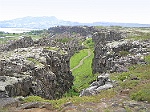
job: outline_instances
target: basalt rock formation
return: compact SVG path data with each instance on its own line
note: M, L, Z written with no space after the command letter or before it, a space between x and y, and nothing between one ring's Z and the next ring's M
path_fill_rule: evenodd
M126 33L122 32L115 31L111 30L100 30L100 31L95 33L92 38L94 43L94 57L92 63L92 69L93 74L98 73L102 74L100 75L99 75L97 79L87 88L82 90L80 94L80 96L84 96L93 95L99 93L101 90L111 88L115 85L108 77L108 73L117 72L124 72L128 71L128 67L133 64L146 64L146 62L144 60L144 56L150 54L150 40L131 40L123 39L126 37Z
M84 89L80 92L80 96L88 96L98 94L100 91L101 93L101 89L102 90L108 89L113 87L113 81L112 81L108 78L109 74L105 73L104 73L100 75L99 75L96 80L97 81L92 82L88 88Z
M59 42L59 39L64 39L61 37L63 35L59 35L61 36L58 38L59 37L48 38L50 37L46 38L39 39L39 40L35 42L35 46L47 46L56 47L60 49L62 49L68 52L68 55L71 57L74 53L79 51L80 50L84 48L83 46L79 44L80 40L79 42L80 39L75 38L77 37L73 38L72 36L69 40L70 41L64 42L66 43Z
M56 26L58 27L53 27L48 29L48 32L54 34L61 34L67 32L71 34L80 34L80 36L86 36L93 33L94 31L95 33L95 28L91 26L92 27L82 26Z
M17 43L13 42L14 44L10 44L10 46L6 45L3 48L4 52L1 52L0 59L0 97L3 98L7 97L20 96L37 95L43 97L43 98L52 99L60 98L64 93L70 89L73 84L73 77L71 72L70 71L69 63L70 57L67 52L66 50L60 48L48 46L35 46L32 39L30 38L24 38L19 40L15 41Z
M5 44L0 45L0 52L6 51L10 51L18 48L23 48L30 47L34 45L34 42L31 37L25 37L18 40L12 41L11 40Z
M112 31L105 30L94 34L92 38L95 44L94 49L94 58L92 64L93 73L97 73L112 72L120 72L127 71L127 67L132 64L144 64L144 55L149 54L150 52L149 47L150 49L150 40L141 41L137 40L124 40L124 39L126 36L126 34L122 32Z

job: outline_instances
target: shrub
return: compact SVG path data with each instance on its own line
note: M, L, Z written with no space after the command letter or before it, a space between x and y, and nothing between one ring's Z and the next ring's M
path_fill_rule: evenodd
M148 84L140 85L136 87L135 91L132 91L130 94L130 98L134 100L141 101L148 101L150 104L150 83Z
M123 51L125 50L119 52L119 56L126 56L130 53L127 51Z

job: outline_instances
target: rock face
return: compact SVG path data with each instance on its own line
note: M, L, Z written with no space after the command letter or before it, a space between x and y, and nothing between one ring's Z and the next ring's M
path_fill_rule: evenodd
M9 97L18 96L37 95L43 97L43 98L52 99L60 98L66 91L70 89L73 84L73 77L71 72L70 71L69 63L70 57L67 52L63 49L54 47L46 46L36 46L38 47L32 46L32 40L31 43L24 46L21 46L22 48L17 47L17 49L6 52L1 52L0 59L0 97ZM12 50L16 47L11 47Z
M98 93L102 90L104 89L108 89L113 87L113 82L108 79L108 75L104 73L119 72L124 72L128 71L128 66L132 64L146 64L144 60L144 55L146 55L150 54L150 40L136 41L137 40L125 40L126 34L122 32L107 30L102 30L100 31L95 33L92 38L94 43L94 57L92 63L92 70L93 74L98 73L103 74L98 77L97 80L92 83L89 87L83 90L80 94L80 96L84 96L93 95Z
M105 73L102 73L104 74L99 75L96 80L97 81L92 82L92 84L87 88L82 90L80 94L80 96L86 96L98 94L101 90L108 89L113 87L113 82L108 78L109 74Z
M19 39L19 40L7 42L9 43L2 45L0 45L0 50L1 52L6 51L15 50L13 49L22 48L30 47L34 45L34 43L31 37L26 37Z
M97 73L110 72L120 72L127 71L127 66L129 66L131 64L144 64L144 55L149 54L150 52L149 47L150 49L150 41L148 40L142 41L138 41L132 40L134 41L128 40L124 40L122 39L126 36L124 33L115 31L109 31L105 30L94 34L92 38L95 44L94 49L94 58L92 64L92 66L93 74Z
M61 36L62 38L62 34L59 35L61 37L57 37L55 34L56 37L50 38L44 38L40 39L37 41L35 43L36 46L48 46L60 48L68 52L68 54L70 57L76 52L84 48L83 47L82 45L79 45L79 41L76 36L74 39L74 37L70 37L69 39L70 40L65 43L57 42L57 39L62 39Z
M67 32L71 34L75 34L73 33L78 34L80 34L82 36L86 36L94 32L95 32L95 28L94 27L80 26L56 26L58 27L53 27L48 29L49 33L57 34L58 32L60 34L61 32L61 34L65 32Z

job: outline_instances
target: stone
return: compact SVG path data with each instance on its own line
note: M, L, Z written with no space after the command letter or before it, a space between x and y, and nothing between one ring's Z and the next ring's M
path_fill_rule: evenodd
M55 50L47 49L43 46L36 47L32 46L33 47L21 48L17 48L17 54L15 50L4 52L0 55L0 96L1 98L18 96L22 96L35 95L48 99L53 99L60 98L64 93L70 89L73 84L73 78L69 65L70 56L65 50L63 54L63 49L60 53L57 48L51 48Z
M112 88L114 86L111 84L106 84L102 86L101 86L96 89L96 91L100 92L102 90Z
M87 96L94 95L100 93L101 90L108 89L113 87L113 81L112 81L108 78L109 74L107 73L102 73L104 74L100 74L97 78L96 81L92 82L92 83L88 88L84 89L81 91L79 96L81 97L82 96Z
M44 102L28 102L30 103L25 103L18 107L16 108L19 109L26 109L39 108L45 108L49 110L52 110L52 105L50 103Z
M18 100L19 99L13 98L0 98L0 108L4 108L13 107L18 107L20 104Z
M5 45L1 46L0 51L4 52L3 51L11 51L11 50L15 50L16 53L18 51L17 48L26 48L26 47L30 47L34 45L34 43L31 37L24 37L18 40L15 40L15 41L10 41L6 44ZM16 50L15 50L16 49Z
M72 106L72 103L70 102L68 102L64 104L64 107L71 106Z
M128 71L127 67L133 64L146 64L146 62L144 60L144 55L150 54L150 41L148 40L125 40L126 34L127 33L113 30L109 30L105 29L106 30L101 30L98 32L94 33L94 34L92 37L93 43L94 41L94 57L92 61L92 70L93 74L97 73L112 72L124 72Z
M119 108L115 110L113 111L115 112L125 112L127 111L123 108Z

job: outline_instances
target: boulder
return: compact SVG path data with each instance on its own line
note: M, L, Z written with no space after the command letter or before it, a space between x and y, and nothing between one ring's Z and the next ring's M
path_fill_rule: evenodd
M39 108L45 108L49 110L52 110L52 105L50 103L46 102L28 102L30 103L25 103L18 107L16 108L20 110L21 109L26 109Z
M87 96L94 95L101 92L101 90L108 89L113 87L113 85L112 81L108 78L109 74L108 73L104 73L100 75L99 75L96 80L97 81L92 82L92 83L88 88L84 89L81 91L79 96Z

